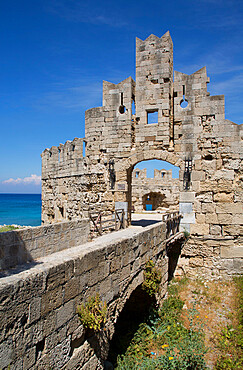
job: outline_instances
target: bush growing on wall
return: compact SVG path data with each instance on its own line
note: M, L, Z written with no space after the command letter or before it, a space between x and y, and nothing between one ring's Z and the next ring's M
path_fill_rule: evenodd
M91 297L89 297L86 303L82 304L77 307L77 311L79 318L81 322L84 326L86 328L92 329L97 332L101 330L103 327L106 321L107 317L107 307L106 302L102 302L98 293L95 296Z
M142 288L151 296L156 295L154 294L158 293L161 281L162 278L161 273L155 266L152 260L149 260L146 264L144 274L144 281L142 285Z

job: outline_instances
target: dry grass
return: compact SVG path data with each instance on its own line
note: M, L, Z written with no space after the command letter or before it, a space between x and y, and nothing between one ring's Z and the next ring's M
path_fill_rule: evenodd
M210 281L198 279L196 280L187 280L179 290L181 299L185 302L184 308L192 308L194 304L199 313L199 318L204 325L205 339L205 344L208 349L206 356L206 362L209 368L213 368L221 354L217 344L217 336L220 335L221 330L228 325L234 325L236 318L236 287L233 281Z

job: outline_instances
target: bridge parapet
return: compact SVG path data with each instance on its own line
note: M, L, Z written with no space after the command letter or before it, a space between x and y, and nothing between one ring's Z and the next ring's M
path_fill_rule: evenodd
M131 294L143 281L143 270L148 260L152 259L162 272L161 297L165 294L168 277L168 258L166 254L166 224L162 222L141 229L131 228L104 235L91 242L38 259L34 266L26 265L26 269L21 272L13 270L12 274L0 280L1 311L0 322L1 337L0 342L0 368L7 369L9 365L15 367L31 368L75 369L84 367L97 369L101 368L108 351L108 343L114 332L114 326L120 313ZM98 342L93 346L78 318L76 309L78 304L85 301L97 292L108 305L108 318L104 332L99 336L102 344Z
M162 216L162 220L166 223L166 238L168 238L174 235L179 232L180 222L181 218L183 218L183 216L178 212L170 212L172 213L167 213Z

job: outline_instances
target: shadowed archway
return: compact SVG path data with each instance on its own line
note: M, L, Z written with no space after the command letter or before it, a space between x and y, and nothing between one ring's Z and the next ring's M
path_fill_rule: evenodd
M114 334L110 343L110 347L108 356L107 360L115 366L117 360L117 356L125 353L135 333L138 329L140 323L146 321L152 308L156 303L155 297L152 297L142 289L142 285L139 285L132 293L130 297L126 302L119 316L115 325L115 330Z

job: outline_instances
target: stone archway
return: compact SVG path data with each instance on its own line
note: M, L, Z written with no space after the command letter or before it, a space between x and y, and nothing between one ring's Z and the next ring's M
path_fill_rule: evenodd
M141 162L155 159L165 161L182 169L184 165L183 159L175 153L168 150L156 150L147 148L136 152L129 157L125 159L119 161L115 164L116 176L116 185L115 200L116 208L120 208L123 204L125 209L126 207L128 225L131 223L132 201L132 174L133 170L137 163ZM180 188L182 189L183 185L182 181L180 179ZM181 175L179 178L181 179Z

